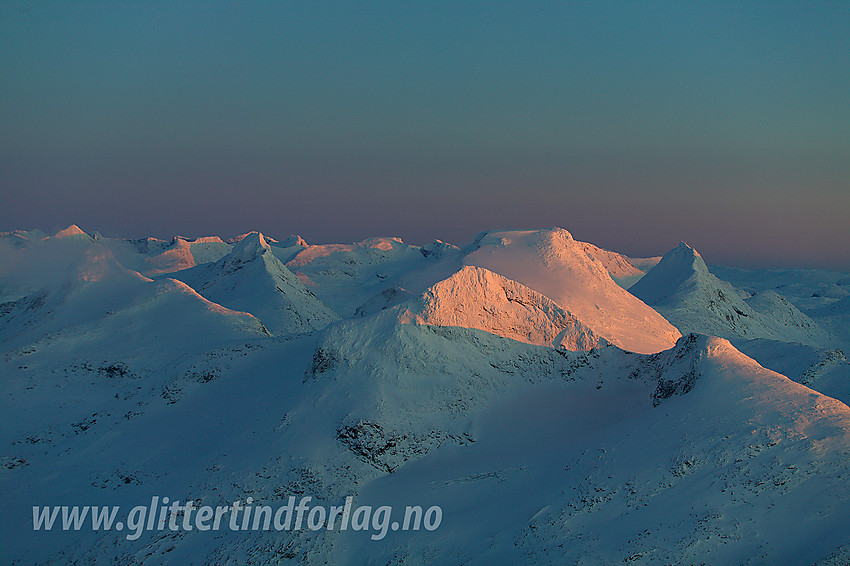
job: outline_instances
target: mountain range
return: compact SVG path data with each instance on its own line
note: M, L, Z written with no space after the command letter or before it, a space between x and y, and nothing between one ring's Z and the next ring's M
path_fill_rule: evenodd
M2 563L261 564L289 562L316 564L764 563L839 564L850 562L848 457L850 445L850 367L844 354L850 346L850 275L816 270L748 271L710 265L685 242L654 258L634 258L575 239L564 228L482 232L471 243L411 245L391 236L347 244L311 244L295 235L278 240L253 231L232 238L114 239L73 226L52 235L37 230L0 233L0 389L2 408L0 487L6 504L0 518ZM154 495L226 506L237 500L282 506L289 496L311 496L314 504L342 505L349 496L358 506L440 506L443 521L434 531L391 530L378 540L359 530L216 531L154 529L131 541L115 530L34 531L33 505L145 505Z

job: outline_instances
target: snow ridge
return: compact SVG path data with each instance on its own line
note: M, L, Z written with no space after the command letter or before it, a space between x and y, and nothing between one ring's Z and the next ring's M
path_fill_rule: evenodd
M404 308L398 317L404 322L479 329L504 337L531 344L559 347L569 350L589 350L598 345L601 339L588 327L571 314L546 297L523 285L485 269L466 265L459 272L429 288L415 304Z

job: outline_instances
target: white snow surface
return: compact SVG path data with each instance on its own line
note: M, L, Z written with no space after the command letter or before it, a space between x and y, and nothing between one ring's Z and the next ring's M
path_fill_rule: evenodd
M75 224L72 224L53 235L54 238L70 238L81 237L90 239L91 237Z
M441 242L416 247L388 237L344 245L311 245L295 237L275 242L254 231L227 245L217 238L121 241L74 234L59 239L36 231L0 233L0 485L5 500L0 519L0 563L7 564L700 564L845 564L850 562L850 407L850 373L842 343L822 345L800 325L803 315L840 335L850 326L841 294L846 276L813 274L808 294L801 278L766 272L764 287L751 271L739 290L711 276L694 250L680 249L641 279L654 301L686 303L700 324L719 319L709 303L687 300L705 290L730 297L725 305L773 315L770 337L730 334L736 345L722 338L679 332L610 277L621 265L617 255L573 240L564 229L485 233L465 249ZM120 531L33 531L32 505L121 505L121 516L155 496L216 506L252 497L257 505L283 506L289 496L311 496L311 505L339 505L350 495L357 506L441 506L443 523L434 531L392 531L373 541L374 530L200 531L153 530L130 542ZM147 277L135 267L187 268ZM179 261L154 260L170 249Z
M460 267L450 255L459 253L456 247L447 248L409 245L394 237L390 238L371 238L354 244L329 244L309 245L298 251L285 265L298 276L307 287L332 309L345 318L352 316L359 307L390 287L401 287L417 293L439 280L449 276Z
M582 242L581 245L586 254L601 262L612 278L616 282L622 287L627 289L637 281L646 273L633 263L633 260L620 253L604 249L587 242Z
M186 283L210 300L232 309L249 312L261 320L269 331L277 335L307 332L322 328L339 317L304 286L302 282L277 259L262 234L254 232L243 237L233 248L230 253L217 261L169 275Z
M463 260L465 264L483 267L519 282L544 295L575 316L597 335L624 349L640 353L653 353L671 347L680 334L678 330L654 310L615 283L604 265L585 251L582 243L574 240L569 232L560 228L543 230L482 233L476 240Z
M525 343L557 347L572 350L590 350L601 342L590 328L546 297L519 283L482 268L467 266L450 277L432 286L413 304L401 309L399 316L403 322L407 322L478 329Z
M765 290L752 296L711 274L700 254L682 241L678 246L663 256L662 260L628 291L656 309L684 333L694 332L728 338L767 339L821 346L829 345L833 340L829 333L787 300L772 290Z

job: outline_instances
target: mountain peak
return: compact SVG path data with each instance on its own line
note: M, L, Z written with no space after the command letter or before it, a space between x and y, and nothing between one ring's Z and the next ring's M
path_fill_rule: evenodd
M193 288L205 298L226 308L249 313L261 321L267 330L276 335L281 335L308 332L322 328L339 317L304 287L303 283L275 256L268 241L261 232L251 232L242 237L229 254L214 263L204 264L172 275Z
M259 257L270 251L270 247L263 235L259 232L251 232L239 241L233 248L230 254L231 259L242 263L250 261Z
M88 237L88 235L75 224L71 224L66 228L57 232L53 237L58 238L65 238L79 236L84 236Z
M308 243L299 235L293 234L282 240L277 243L281 247L289 247L296 246L307 247Z
M687 289L700 286L700 282L713 288L706 280L711 278L707 266L699 253L685 242L680 242L678 246L667 252L658 264L628 290L649 305L658 305L675 295L682 293Z
M523 284L547 297L574 315L597 334L615 345L636 353L654 353L670 347L681 334L660 315L614 282L602 261L588 254L582 242L575 241L569 231L559 228L540 230L501 232L491 232L480 238L477 248L462 259L463 263L485 268Z
M486 245L498 245L502 247L509 246L514 239L525 239L532 237L550 242L554 242L558 239L565 242L574 240L572 234L564 228L558 227L551 227L553 228L529 230L489 230L478 233L472 243L465 247L465 253L471 253L480 248Z
M663 290L665 294L670 293L687 281L693 282L711 277L706 264L698 251L682 240L677 246L666 253L658 264L650 270L644 278L637 282L630 291L649 304L656 304L662 298L657 293L649 292L650 287L655 287L659 291Z
M458 272L427 289L418 300L401 309L399 317L401 321L453 327L474 328L526 343L563 348L569 350L589 350L600 343L600 337L571 313L565 310L548 298L518 282L481 267L464 266Z
M677 247L670 251L678 254L699 257L701 258L701 256L697 250L684 241L680 241Z
M557 234L568 240L574 240L573 235L567 230L561 227L556 226L544 231L554 233L552 234Z

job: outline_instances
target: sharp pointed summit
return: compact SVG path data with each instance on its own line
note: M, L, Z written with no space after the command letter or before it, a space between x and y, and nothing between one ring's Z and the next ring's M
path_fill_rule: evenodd
M660 262L653 268L643 278L630 288L631 292L649 305L656 305L663 304L669 299L679 294L688 292L698 289L710 289L718 286L717 280L710 273L701 255L693 248L684 242L680 242L677 246L665 254Z
M55 238L63 238L84 237L90 239L92 239L88 234L81 229L75 224L72 224L67 227L59 231L52 236Z
M271 252L271 248L262 234L258 232L251 232L244 236L239 242L235 244L229 255L225 259L224 265L232 269L238 269L240 265L245 264Z
M230 253L216 262L203 265L169 275L186 283L207 299L233 309L248 312L262 320L267 329L275 334L288 334L306 332L322 328L339 317L306 288L299 280L272 252L269 244L260 232L252 232L243 236L234 246Z
M694 332L731 339L742 338L752 339L762 338L822 346L830 341L829 335L810 318L772 291L751 296L711 274L700 253L686 243L682 242L666 254L659 263L628 290L636 296L656 309L684 333Z

